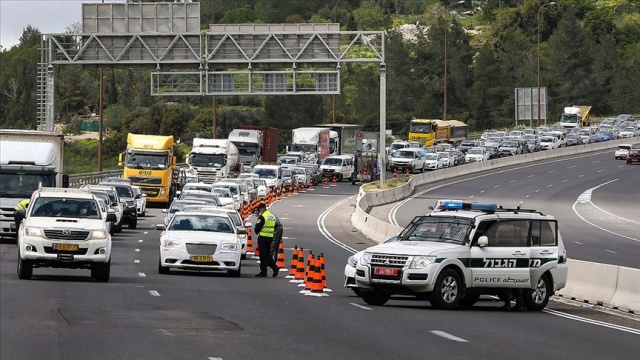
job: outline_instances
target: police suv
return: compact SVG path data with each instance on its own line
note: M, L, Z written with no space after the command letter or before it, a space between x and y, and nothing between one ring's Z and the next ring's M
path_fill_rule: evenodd
M45 267L83 269L90 269L92 277L98 281L105 282L109 280L112 241L105 222L116 221L115 214L100 211L98 200L89 189L51 188L40 188L33 193L29 206L18 235L18 246L19 252L17 274L20 279L31 279L34 268Z
M505 209L494 204L448 202L443 205L443 211L416 217L398 236L398 241L376 245L367 249L357 264L355 278L360 295L368 305L383 305L394 295L414 295L421 299L428 299L434 308L448 309L473 306L483 294L502 295L517 289L521 290L528 310L542 310L555 291L565 287L567 279L567 263L566 252L558 228L557 220L553 217L534 210L516 209Z

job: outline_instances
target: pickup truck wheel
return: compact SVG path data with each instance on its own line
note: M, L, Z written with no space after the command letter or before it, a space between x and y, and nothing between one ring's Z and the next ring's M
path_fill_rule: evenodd
M110 277L110 259L109 262L105 263L97 263L92 265L91 270L91 277L95 279L96 281L101 282L108 282Z
M359 288L355 287L357 288L351 288L354 293L356 296L360 296L360 292Z
M377 306L381 306L385 304L390 298L389 294L373 291L360 291L360 296L367 304Z
M449 310L456 308L460 301L462 289L461 288L462 284L459 276L457 272L450 268L442 271L436 281L435 287L431 296L430 302L434 307L442 309Z
M17 271L18 278L23 280L27 280L31 279L33 272L33 266L30 260L23 260L19 254L18 258Z
M237 270L229 270L227 271L227 275L230 277L241 277L241 264L240 262Z
M543 274L545 275L541 276L536 285L534 289L528 289L524 291L524 295L527 307L530 310L539 311L545 308L553 291L553 285L550 280L548 274Z

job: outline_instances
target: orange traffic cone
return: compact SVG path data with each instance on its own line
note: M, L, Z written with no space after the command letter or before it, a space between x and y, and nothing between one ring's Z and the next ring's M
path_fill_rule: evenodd
M298 184L296 184L298 183L294 184L293 189L294 195L297 195L298 193Z
M329 188L328 183L328 181L325 177L324 181L324 185L323 188Z
M322 280L321 269L321 260L319 256L315 261L313 269L313 274L310 292L305 293L305 295L321 297L324 296L329 296L323 292Z
M291 279L295 278L294 274L297 272L297 266L296 268L298 257L298 252L297 245L295 245L293 250L293 254L291 262L291 270L287 276L284 278L288 278Z
M314 184L312 180L309 185L308 190L312 191L316 189L314 189Z
M393 171L393 178L397 178L397 169L394 168Z
M254 252L252 238L250 229L247 229L247 255L248 253L252 253Z
M337 181L336 176L334 176L332 182L331 186L337 186Z
M322 291L327 292L332 292L332 290L327 287L326 276L325 263L325 259L323 254L321 252L320 259L321 263L320 267L322 284Z
M305 268L304 263L304 250L305 249L301 248L298 252L298 256L296 266L296 271L294 275L294 280L290 280L290 282L295 283L299 283L304 282L304 272Z
M306 192L305 189L304 183L302 183L300 187L300 188L299 192L303 193Z
M306 266L302 265L304 266L304 278L303 283L302 283L297 286L301 287L304 286L306 290L307 284L308 282L310 286L310 281L311 279L309 274L310 266L312 265L312 261L314 258L314 256L311 249L307 255L307 257Z
M408 167L406 170L406 176L409 177L410 176L410 172Z
M280 241L278 251L276 266L278 266L279 270L285 272L289 270L286 268L284 252L284 246L282 241Z
M315 259L311 252L309 254L305 278L304 284L300 284L297 286L304 286L304 289L299 293L307 293L311 291L312 290L313 278L315 270Z

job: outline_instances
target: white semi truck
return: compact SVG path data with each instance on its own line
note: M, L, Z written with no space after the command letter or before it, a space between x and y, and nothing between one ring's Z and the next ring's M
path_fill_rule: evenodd
M237 148L239 152L238 160L242 165L249 166L252 168L256 165L260 163L262 155L263 139L262 131L258 130L240 129L233 129L229 135L228 140L232 142Z
M235 177L242 170L242 166L238 161L239 152L237 147L233 143L227 139L214 139L194 138L192 149L187 158L187 163L189 167L188 173L197 176L199 182L212 183L220 179Z
M30 199L34 191L38 189L40 183L44 187L68 187L68 176L63 174L64 135L58 133L27 130L14 130L0 129L0 237L16 237L14 214L14 209L17 203L24 199Z
M329 144L330 138L330 130L328 129L315 127L304 127L300 128L292 129L292 144L287 150L287 155L298 156L303 162L308 163L318 164L328 156L330 152Z

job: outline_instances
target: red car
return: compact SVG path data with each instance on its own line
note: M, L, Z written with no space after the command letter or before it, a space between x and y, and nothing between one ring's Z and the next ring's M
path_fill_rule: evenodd
M636 148L638 149L631 149L628 154L626 158L626 162L627 164L631 164L634 162L640 162L640 148Z

